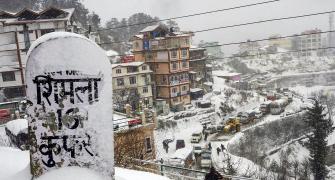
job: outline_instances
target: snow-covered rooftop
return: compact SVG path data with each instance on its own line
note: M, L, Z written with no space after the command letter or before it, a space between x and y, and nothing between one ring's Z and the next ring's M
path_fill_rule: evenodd
M214 71L212 72L214 76L221 76L228 77L241 75L241 73L233 73L225 71L219 71L221 70L217 71Z
M141 29L140 33L153 31L159 27L161 25L159 24L155 24L157 25L148 26L142 30Z
M141 65L145 63L143 62L131 62L129 63L124 63L116 64L112 64L112 68L114 68L120 66L124 67L133 66L141 66Z
M14 135L18 135L20 132L24 132L27 133L28 127L28 121L25 119L16 119L18 120L13 120L9 122L6 124L6 128Z
M118 56L119 54L119 53L113 50L108 50L107 52L106 50L106 55L110 57L111 56Z
M0 72L4 72L15 71L19 71L19 69L14 68L6 66L2 66L4 67L0 67Z
M192 93L196 92L203 91L203 89L199 88L191 88L190 91Z

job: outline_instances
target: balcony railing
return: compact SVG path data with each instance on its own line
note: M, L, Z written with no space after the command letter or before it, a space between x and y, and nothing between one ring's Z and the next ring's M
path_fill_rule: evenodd
M189 91L183 91L182 90L181 95L185 95L189 94Z
M180 93L178 92L174 93L171 93L171 97L175 97L180 96Z

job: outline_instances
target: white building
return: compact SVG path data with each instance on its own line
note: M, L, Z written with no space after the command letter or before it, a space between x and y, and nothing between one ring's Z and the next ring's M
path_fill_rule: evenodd
M74 9L60 9L52 7L41 11L33 11L29 9L24 9L16 13L13 13L4 11L0 11L0 89L3 89L5 96L9 99L24 97L25 95L25 76L24 78L26 63L26 54L31 44L39 37L47 33L59 31L76 32L80 31L73 17Z
M300 48L299 48L301 57L302 56L313 56L320 55L322 51L319 49L322 47L321 40L321 30L317 29L312 29L314 30L308 30L301 33L303 36L300 37Z
M129 62L131 63L112 64L113 88L113 99L116 106L115 109L120 110L124 109L125 104L130 104L134 110L139 109L143 105L149 108L153 106L153 93L152 82L151 77L153 72L148 65L143 62Z

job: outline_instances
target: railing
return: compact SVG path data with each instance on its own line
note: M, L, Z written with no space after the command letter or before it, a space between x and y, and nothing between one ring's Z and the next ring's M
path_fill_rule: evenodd
M175 97L179 96L180 93L178 92L174 93L171 93L171 97Z
M157 161L143 160L131 158L127 158L130 160L134 162L139 163L139 165L134 165L133 167L139 170L141 170L161 175L172 179L181 180L203 180L205 177L209 172L200 170L192 169L181 167L174 166L166 164L165 165L163 160ZM254 178L250 178L241 176L236 176L224 174L219 172L224 179L229 180L233 180L237 179L242 180L251 180ZM146 164L148 165L152 165L155 166L151 168L143 166Z
M184 95L189 94L189 91L183 91L182 90L181 95Z

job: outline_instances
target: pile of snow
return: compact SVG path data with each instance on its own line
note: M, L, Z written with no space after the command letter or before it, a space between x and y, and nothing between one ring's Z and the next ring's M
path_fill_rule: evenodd
M8 147L0 147L0 179L3 180L29 180L31 176L25 177L23 176L27 174L28 173L23 173L21 177L17 177L16 173L17 174L27 169L29 175L30 168L26 168L29 164L29 151L21 151L21 150Z
M13 120L9 122L6 124L6 128L14 135L16 136L17 135L21 132L27 133L28 127L28 121L25 119L16 119L18 120Z
M0 147L0 180L31 180L30 169L30 165L29 151L23 151L9 147ZM75 167L65 167L57 170L53 170L36 179L39 180L72 180L76 179L81 180L110 180L103 177L98 173L89 169L85 168ZM132 180L137 179L142 180L169 180L168 178L154 174L146 172L132 170L120 168L115 167L115 180Z
M116 175L116 180L136 180L134 179L143 180L169 180L169 178L161 176L154 174L151 173L138 171L126 169L120 168L115 168Z

